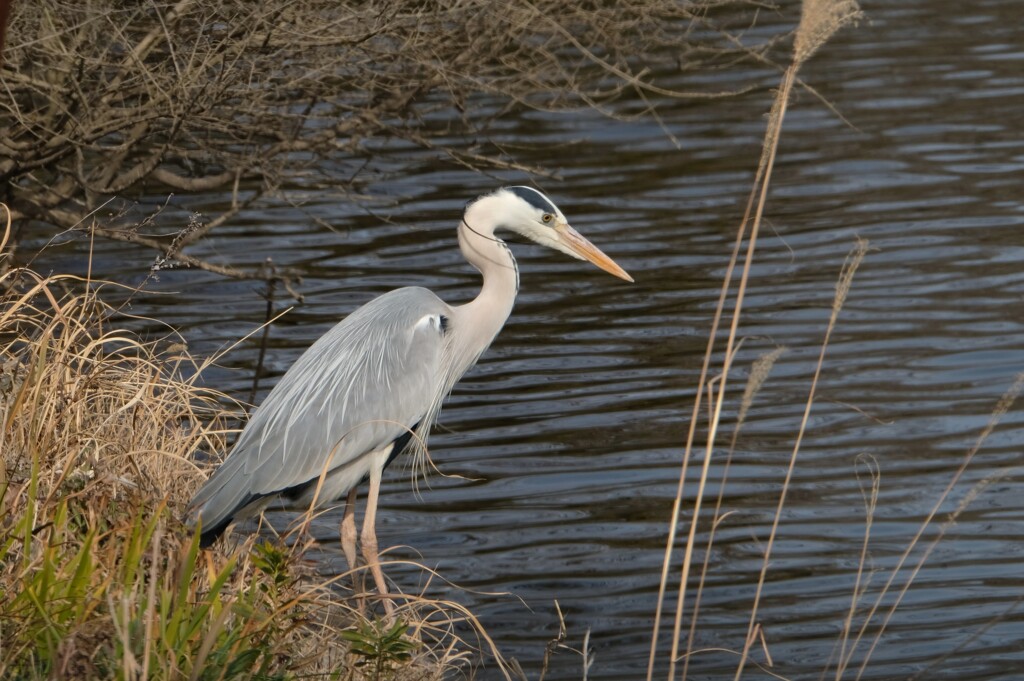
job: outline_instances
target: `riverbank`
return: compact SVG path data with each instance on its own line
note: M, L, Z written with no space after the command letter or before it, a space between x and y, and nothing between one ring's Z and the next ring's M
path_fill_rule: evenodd
M411 597L400 604L396 622L382 623L349 589L351 574L323 578L303 556L311 542L300 538L280 543L251 537L200 551L194 536L179 520L184 505L224 450L235 404L228 398L196 384L204 366L173 333L152 342L118 326L122 312L104 303L104 293L115 285L68 275L43 275L11 265L6 249L9 226L0 247L0 369L0 417L4 428L0 492L1 677L25 679L138 678L154 679L437 678L466 664L473 646L451 633L454 620L475 624L471 614L451 605Z

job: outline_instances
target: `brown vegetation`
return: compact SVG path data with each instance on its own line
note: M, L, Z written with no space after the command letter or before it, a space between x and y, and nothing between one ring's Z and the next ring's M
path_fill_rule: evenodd
M455 134L485 137L488 124L500 111L483 114L476 98L485 94L494 106L564 107L607 104L625 89L675 96L653 84L647 72L658 57L693 68L722 53L706 51L683 31L710 7L728 4L729 0L696 3L650 0L584 5L551 1L509 4L492 0L446 3L381 0L361 4L319 0L252 2L245 0L120 2L45 0L15 4L0 82L0 198L10 206L15 223L29 218L65 229L82 226L87 216L112 198L218 191L231 199L225 210L165 240L104 226L96 234L140 242L190 266L202 265L183 256L181 251L239 211L295 185L339 193L356 190L379 142L398 139L437 151L440 158L474 167L516 167L516 160L486 141L472 151L446 146L442 138ZM221 273L239 276L243 273L223 267Z
M384 625L363 608L349 573L324 579L303 556L309 545L301 536L281 545L252 538L235 546L223 544L200 553L197 540L178 519L186 502L224 448L228 399L194 384L201 370L175 338L146 342L117 326L117 314L98 295L108 284L66 276L43 277L27 269L9 268L0 277L0 579L1 678L26 679L120 678L125 679L436 678L465 665L478 642L490 646L472 615L457 605L414 596L401 599L396 619ZM9 261L10 220L0 235L0 260ZM474 641L464 641L454 629L457 621L463 634L476 632Z
M682 662L682 678L686 677L691 657L704 576L699 578L690 621L690 633L684 638L683 623L696 545L696 533L720 427L727 382L730 378L738 343L741 314L766 203L784 118L798 73L807 60L839 29L856 21L862 16L856 0L804 0L789 65L784 72L770 112L760 160L723 282L707 345L693 409L666 544L647 671L648 681L653 678L663 611L668 604L666 599L677 530L681 525L688 530L679 578L668 665L668 679L675 679L678 664ZM815 393L831 335L851 286L857 269L867 252L867 242L858 240L840 273L830 320L824 334L818 361L785 478L782 485L775 517L763 551L762 569L757 584L745 637L738 653L735 680L739 681L755 645L765 645L758 618L761 593L770 564L771 554L793 472L815 397ZM684 492L701 417L705 390L707 397L707 431L703 459L696 483L695 499L688 523L682 521ZM756 372L752 372L739 414L744 414L775 359L770 352ZM718 328L724 318L729 324L718 375L711 379L712 362L719 337ZM710 525L714 529L720 521L723 481ZM742 417L735 425L733 441L743 424ZM712 530L707 547L709 554L715 537ZM738 267L739 280L733 293L733 279ZM746 250L741 266L740 258L745 242ZM770 666L770 653L765 651Z
M723 405L734 370L733 364L739 345L741 315L785 116L801 66L839 30L862 17L857 0L803 0L790 63L784 72L768 118L761 157L743 218L738 229L708 339L666 541L659 596L649 654L647 680L654 679L664 612L674 612L666 678L687 678L690 662L696 655L727 653L736 657L735 681L742 679L747 666L755 666L768 676L783 678L784 669L773 658L761 624L767 617L761 612L762 598L793 478L812 413L830 342L858 269L870 250L866 241L857 239L838 274L832 305L799 421L794 426L794 442L783 478L779 482L778 497L768 536L758 538L762 564L758 575L751 577L754 589L748 620L735 649L720 647L702 650L694 647L704 586L717 531L728 514L722 507L731 458L751 402L783 348L778 348L755 361L739 404L718 486L718 497L710 514L702 508L708 487L710 467L721 445ZM891 569L871 569L870 548L880 485L879 464L871 454L860 454L854 462L864 501L864 536L856 563L848 610L840 623L831 656L822 661L821 678L863 678L890 623L925 564L956 520L983 490L1006 473L990 475L970 487L956 508L944 519L939 515L985 442L1024 391L1024 374L1018 374L995 406L988 421L930 507ZM677 532L687 531L677 582L672 575ZM953 650L936 657L913 677L923 677L940 667ZM691 572L695 555L702 547L705 551L703 567L695 579ZM696 446L704 449L697 472L691 475L689 467ZM701 547L695 542L700 525L707 531L708 539ZM999 615L979 628L971 639L1001 620ZM698 431L706 429L706 441L698 443ZM678 587L674 605L666 596ZM720 324L729 323L728 333L719 334ZM868 590L873 577L882 584ZM684 507L684 500L693 497L693 506ZM689 632L684 634L685 619L689 619Z

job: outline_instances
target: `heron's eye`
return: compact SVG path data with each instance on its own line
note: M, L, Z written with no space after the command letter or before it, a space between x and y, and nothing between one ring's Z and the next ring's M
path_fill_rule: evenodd
M553 215L549 213L545 213L542 217L542 221L546 224L551 222L552 221L554 216Z

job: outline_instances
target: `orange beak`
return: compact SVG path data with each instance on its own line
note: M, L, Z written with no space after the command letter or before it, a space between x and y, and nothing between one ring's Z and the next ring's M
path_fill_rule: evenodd
M555 229L561 238L562 244L581 258L592 263L601 269L619 278L630 282L634 282L632 277L609 257L573 228L566 223L557 224Z

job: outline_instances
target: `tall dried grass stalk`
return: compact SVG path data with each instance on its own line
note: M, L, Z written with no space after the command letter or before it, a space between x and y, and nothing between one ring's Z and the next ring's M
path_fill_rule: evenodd
M837 666L836 679L840 678L852 659L853 654L872 623L876 614L904 566L926 532L984 443L1024 390L1024 371L1017 377L998 402L972 447L966 452L962 461L901 555L864 619L855 639L846 656ZM927 560L954 521L980 491L980 486L969 492L937 532L914 566L882 620L868 649L858 669L855 679L859 680L863 675L872 656L892 617ZM988 481L982 481L981 485L987 485Z
M737 422L731 446L735 446L735 440L742 426L758 392L768 378L772 369L777 361L787 350L786 346L780 346L756 359L753 364L741 399L740 406L737 416Z
M801 18L794 40L793 59L796 65L802 64L809 58L840 29L861 19L863 15L856 0L803 0Z
M702 566L694 599L686 648L687 654L683 656L683 666L681 678L687 678L689 664L697 631L697 625L704 588L717 529L724 518L722 508L733 456L737 442L748 412L758 392L770 375L771 370L787 348L779 347L755 360L751 368L741 401L739 410L722 470L721 478L709 529Z
M724 316L729 293L743 243L747 236L747 231L757 194L756 190L764 175L765 167L764 162L758 167L754 181L754 187L749 196L726 269L711 325L690 419L676 491L671 512L660 578L658 595L655 609L646 681L651 681L657 656L658 638L660 630L671 562L678 530L684 490L696 436L704 389L707 385L719 327ZM669 664L674 668L678 650L674 645ZM685 585L680 588L685 591Z
M756 588L743 649L734 679L738 681L741 676L751 647L755 640L758 611L774 544L798 455L806 430L830 339L838 318L839 313L852 284L853 278L868 250L868 240L860 239L845 260L837 282L835 295L831 314L819 352L819 356L811 383L803 414L782 486L776 510L762 560L762 567Z
M680 588L675 614L672 649L669 666L669 681L674 680L676 663L678 658L686 593L692 562L696 531L709 469L726 393L727 380L730 374L738 333L739 322L762 220L775 159L775 150L795 72L791 70L786 72L777 100L782 101L775 114L775 134L768 137L772 140L770 151L762 160L758 174L760 185L756 180L748 205L757 197L747 243L747 248L734 303L717 394L707 433L704 460L694 503L687 544L685 548L680 578Z
M666 543L647 670L648 681L653 678L663 606L682 505L683 493L694 443L701 402L707 383L720 321L725 313L725 307L743 241L747 240L747 250L731 313L730 329L723 354L722 368L717 378L719 384L709 420L704 462L697 488L681 570L668 672L669 681L675 679L687 587L693 556L695 534L722 410L737 337L737 331L747 285L786 109L797 72L804 61L839 28L859 17L859 10L854 0L815 0L804 2L791 65L786 70L772 107L760 161L723 283L711 328L695 399ZM740 677L752 638L748 635L735 678Z
M849 648L850 638L853 628L853 622L858 606L870 583L870 573L865 580L866 569L868 564L870 542L881 482L881 474L877 459L869 454L862 454L857 459L857 464L865 468L870 482L866 491L858 469L857 476L865 507L865 526L850 605L842 625L842 629L819 679L823 681L837 653L840 661L846 659ZM835 681L840 681L841 672Z

